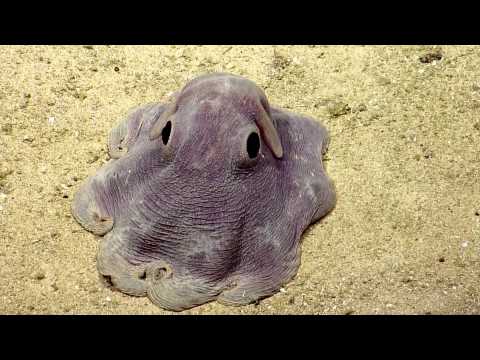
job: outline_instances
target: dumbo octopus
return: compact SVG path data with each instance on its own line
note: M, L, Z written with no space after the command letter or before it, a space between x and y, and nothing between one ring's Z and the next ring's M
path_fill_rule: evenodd
M301 236L309 225L323 217L333 209L336 199L333 183L325 173L322 160L329 143L327 129L316 120L270 106L264 92L250 80L232 74L216 73L201 76L190 81L166 103L152 103L135 109L111 131L108 140L108 151L111 159L83 184L75 196L72 206L73 217L88 231L101 237L97 257L97 268L105 284L124 293L136 296L146 296L159 307L175 311L184 310L215 300L232 306L254 303L277 292L296 275L301 259Z

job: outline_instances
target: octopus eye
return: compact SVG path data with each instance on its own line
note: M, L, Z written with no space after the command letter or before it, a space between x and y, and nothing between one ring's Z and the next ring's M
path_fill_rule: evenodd
M165 144L163 145L167 145L168 142L170 137L171 131L172 126L171 121L167 121L167 122L161 133L162 141Z
M260 140L258 134L254 132L253 132L248 136L247 141L247 146L246 144L248 154L250 159L253 159L257 157L259 152L260 146Z

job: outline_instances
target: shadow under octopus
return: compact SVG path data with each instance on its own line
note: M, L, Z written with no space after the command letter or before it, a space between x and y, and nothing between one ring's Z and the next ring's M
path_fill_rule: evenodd
M111 131L108 140L109 161L84 183L76 194L72 206L73 217L88 231L101 237L97 259L98 270L105 282L124 293L136 296L146 296L160 308L179 311L215 300L228 305L250 304L275 293L295 276L300 264L301 251L300 246L301 235L310 224L320 219L333 209L336 197L333 184L324 171L322 157L328 149L329 137L326 128L313 119L271 107L263 91L249 80L232 74L216 73L201 76L189 82L166 103L152 103L135 109Z

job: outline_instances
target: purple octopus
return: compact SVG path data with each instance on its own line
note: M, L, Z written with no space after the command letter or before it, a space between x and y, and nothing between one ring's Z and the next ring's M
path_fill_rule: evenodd
M251 81L231 74L216 73L201 76L191 81L166 104L155 103L136 108L109 134L108 149L111 160L83 184L74 198L72 210L75 219L87 230L101 237L97 259L98 270L107 285L133 296L146 296L159 307L179 312L214 300L227 305L242 305L256 302L275 293L295 276L300 265L301 251L301 235L309 225L323 217L334 207L336 198L333 184L324 171L322 157L328 149L329 137L326 128L313 119L271 107L263 91Z

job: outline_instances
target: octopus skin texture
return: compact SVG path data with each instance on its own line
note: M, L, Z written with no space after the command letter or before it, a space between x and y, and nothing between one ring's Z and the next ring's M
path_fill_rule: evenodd
M264 92L251 81L232 74L216 73L198 77L189 82L166 103L154 103L136 108L111 131L108 140L108 151L111 159L83 184L75 195L72 205L72 212L77 222L87 230L101 237L97 257L97 268L104 282L115 289L132 296L146 296L159 307L175 311L185 310L214 300L230 305L243 305L256 302L277 292L296 275L301 259L301 235L310 224L320 219L333 209L336 199L333 183L323 170L322 157L328 149L329 137L326 128L317 121L270 106Z

